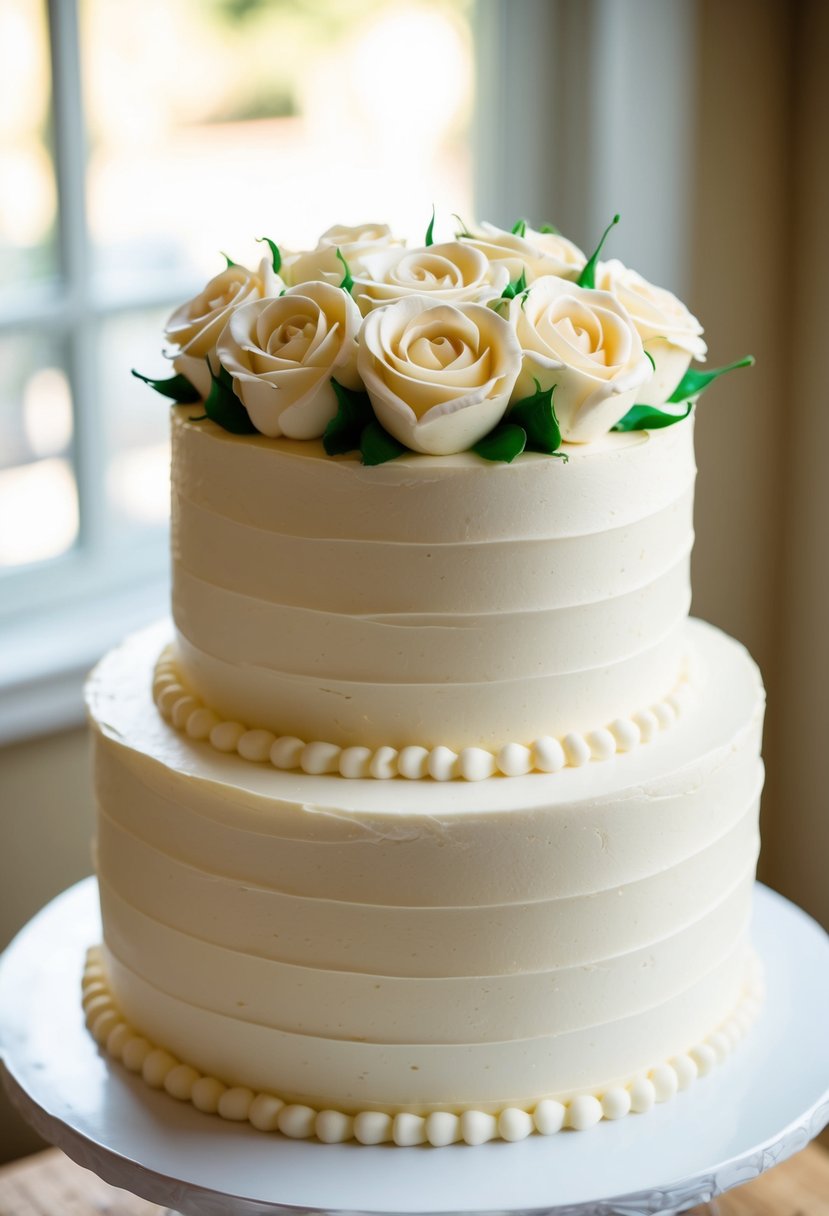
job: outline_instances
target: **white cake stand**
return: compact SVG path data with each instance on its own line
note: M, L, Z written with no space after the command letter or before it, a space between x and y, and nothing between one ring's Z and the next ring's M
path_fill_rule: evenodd
M829 938L802 911L767 889L757 887L754 939L765 964L769 997L752 1033L723 1066L663 1107L585 1132L533 1137L520 1143L434 1149L293 1141L206 1115L157 1091L103 1056L84 1026L80 1002L80 979L85 948L100 939L96 886L90 878L52 901L17 937L0 962L0 1043L8 1092L20 1112L46 1139L112 1184L192 1216L256 1216L313 1211L337 1214L378 1213L618 1216L684 1211L756 1176L804 1147L829 1121Z

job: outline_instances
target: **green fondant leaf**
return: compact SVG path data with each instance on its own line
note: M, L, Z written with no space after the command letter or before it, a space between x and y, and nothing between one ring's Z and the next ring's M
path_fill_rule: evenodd
M549 454L555 453L561 444L561 432L553 403L554 385L547 390L542 390L538 381L535 380L536 392L513 405L507 416L509 422L519 425L526 433L526 445L528 449Z
M269 246L272 259L272 266L274 274L279 274L281 268L282 260L280 250L274 241L267 237L255 238L260 243L265 242Z
M466 238L473 238L473 235L466 225L463 219L456 213L452 213L454 218L457 220L461 227L461 231L455 234L457 239Z
M672 425L685 419L690 414L694 402L689 402L684 412L677 414L670 413L653 406L641 405L634 405L627 413L611 430L618 432L659 429Z
M508 283L501 294L501 298L510 300L522 293L528 291L527 286L525 268L522 267L521 275L515 280Z
M680 403L692 398L696 398L715 380L727 372L745 367L753 366L755 362L754 356L747 356L726 366L705 371L691 368L685 374L677 387L668 399L669 403Z
M652 355L645 348L644 350L645 357L646 357L650 363L653 371L656 372L656 366L655 361Z
M329 456L340 455L360 448L362 432L374 418L368 394L361 391L348 389L332 378L331 383L338 401L338 411L334 418L329 421L323 436L323 446Z
M387 432L377 420L373 419L363 430L360 439L360 450L363 464L370 466L378 465L407 454L408 449Z
M595 250L582 270L577 282L578 286L591 289L595 289L595 273L600 254L606 240L611 230L620 220L620 215L616 214L605 230Z
M344 269L344 276L338 287L351 294L354 282L347 262L339 247L336 250L336 257L341 263Z
M234 260L230 258L228 254L221 250L222 255L225 259L227 264L226 268L229 269L237 265L237 264Z
M432 216L426 231L425 241L424 243L426 247L431 246L434 242L435 207L433 203L432 210Z
M547 234L560 235L559 230L553 225L549 223L544 223L539 230L543 234Z
M211 389L205 401L204 408L209 419L227 431L234 434L255 434L256 429L242 403L232 390L232 379L222 366L218 376L211 371Z
M160 394L169 398L179 404L187 404L194 403L200 400L200 393L184 375L177 374L165 379L153 379L143 375L135 369L132 369L132 374Z
M524 238L526 233L527 221L524 219L519 218L513 226L511 230L512 234Z
M490 461L511 462L524 451L527 441L527 434L523 427L510 422L502 422L470 449L483 458Z

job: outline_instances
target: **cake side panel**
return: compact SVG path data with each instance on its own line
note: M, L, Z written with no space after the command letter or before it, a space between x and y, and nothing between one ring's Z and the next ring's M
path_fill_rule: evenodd
M715 744L703 739L706 707L677 727L674 763L660 766L656 747L635 782L625 781L626 757L616 763L613 781L596 765L595 796L584 796L590 774L540 776L511 786L550 792L531 807L509 797L499 809L474 810L470 788L456 810L447 788L426 781L418 790L396 781L384 786L385 812L370 789L373 813L336 806L342 781L274 778L272 798L198 775L200 747L192 744L191 771L169 766L105 728L98 731L99 864L109 978L124 1015L163 1046L221 1079L340 1109L490 1108L604 1086L694 1045L729 1015L741 990L757 839L760 702L744 689L730 726ZM734 697L734 666L709 681L708 698L723 703ZM394 810L395 790L409 791L407 810ZM473 945L472 960L462 950L463 933Z
M670 693L683 670L682 632L690 601L689 561L694 468L691 421L658 434L610 437L587 450L573 449L569 464L533 455L497 468L469 455L438 460L408 458L368 470L352 459L327 459L316 444L251 443L175 412L173 430L173 603L184 679L218 714L279 733L346 746L499 746L512 740L528 743L542 735L592 730L646 707Z

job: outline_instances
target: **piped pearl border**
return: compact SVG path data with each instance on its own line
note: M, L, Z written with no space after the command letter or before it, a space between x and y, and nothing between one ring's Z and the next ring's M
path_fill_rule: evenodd
M644 1113L686 1089L721 1063L747 1032L759 1012L763 994L762 970L758 957L750 956L744 991L736 1010L718 1029L688 1051L645 1071L626 1086L575 1096L563 1103L553 1099L540 1100L531 1110L511 1106L495 1114L473 1110L457 1113L442 1109L426 1115L364 1111L351 1115L335 1110L316 1110L306 1105L288 1104L276 1096L240 1086L229 1086L180 1061L163 1048L157 1047L124 1020L110 992L99 946L88 950L83 977L83 1006L87 1026L97 1043L114 1059L142 1077L145 1083L201 1110L235 1122L247 1122L262 1132L278 1131L289 1138L304 1139L314 1137L325 1143L356 1142L369 1145L391 1142L401 1147L428 1144L439 1147L458 1142L474 1145L497 1139L520 1141L535 1132L549 1136L563 1129L588 1130L603 1119L616 1120L630 1113Z
M419 746L369 748L357 746L342 748L330 742L307 742L294 736L278 736L266 729L250 728L241 722L224 720L186 687L169 646L158 658L153 677L153 698L162 717L194 741L207 741L221 753L237 753L250 762L267 763L280 770L301 770L309 775L336 774L349 779L388 779L392 778L477 781L496 776L522 776L532 772L555 773L566 767L580 767L591 761L606 761L617 753L629 752L671 726L691 705L696 697L688 669L669 696L627 718L618 718L607 726L585 733L572 732L560 739L549 736L538 738L529 746L511 741L495 752L472 746L457 752L443 745L430 748Z

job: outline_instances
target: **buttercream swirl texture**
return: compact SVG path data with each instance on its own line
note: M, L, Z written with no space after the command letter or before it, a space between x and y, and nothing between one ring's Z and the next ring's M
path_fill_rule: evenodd
M407 456L379 468L366 468L355 458L329 459L318 444L229 435L209 423L189 421L193 408L179 407L173 421L173 613L177 631L175 658L183 685L221 718L308 742L325 741L342 749L477 748L495 754L507 743L588 734L665 700L678 687L687 655L684 630L689 605L694 467L691 420L660 432L609 436L600 442L571 448L569 464L530 454L511 465L495 467L470 454L442 457Z
M121 1017L141 1035L202 1075L315 1112L332 1109L352 1119L365 1111L421 1118L474 1111L498 1118L505 1109L535 1111L548 1100L580 1112L612 1091L615 1111L659 1062L683 1055L730 1019L742 991L757 846L762 693L755 669L740 648L711 629L694 624L687 639L707 674L697 711L679 719L655 746L639 748L611 762L476 784L362 780L276 770L193 742L162 719L151 701L149 679L167 630L154 629L105 659L90 686L99 813L97 847L107 983Z
M291 1139L315 1138L323 1143L394 1144L402 1148L428 1144L437 1148L460 1142L473 1147L497 1139L516 1143L532 1134L553 1135L565 1129L587 1131L604 1119L615 1121L631 1113L643 1114L687 1089L723 1061L740 1042L755 1020L763 997L762 973L757 959L750 959L743 996L731 1016L705 1039L670 1060L658 1063L625 1086L616 1086L603 1093L576 1094L565 1103L544 1098L531 1109L509 1106L496 1113L471 1109L460 1112L440 1110L424 1115L370 1109L353 1113L286 1102L272 1093L255 1092L251 1087L229 1085L182 1062L164 1048L156 1046L124 1019L109 989L104 956L98 947L88 950L82 985L82 1003L88 1030L110 1057L141 1077L145 1083L179 1101L192 1103L198 1110L232 1122L247 1123L260 1132L280 1133Z

